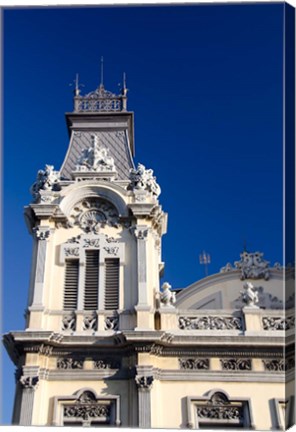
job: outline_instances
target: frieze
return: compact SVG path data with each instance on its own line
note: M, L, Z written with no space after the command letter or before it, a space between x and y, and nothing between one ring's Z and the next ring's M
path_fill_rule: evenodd
M252 367L251 359L247 359L229 358L222 358L224 359L220 359L220 362L223 370L234 371L234 370L238 370L247 371L245 370L251 371Z
M295 319L294 315L289 317L263 317L262 319L263 329L266 330L270 330L274 331L281 330L285 330L294 329L295 327Z
M293 357L288 357L290 358L281 359L277 359L265 360L267 359L262 360L265 370L271 372L284 372L295 368L295 358Z
M120 362L115 360L106 360L99 359L101 360L94 360L93 363L94 368L97 369L101 370L102 369L119 369L120 367Z
M144 390L150 390L152 386L154 380L153 376L136 376L135 379L136 384L138 388Z
M180 357L179 362L180 369L189 370L209 370L210 364L210 362L208 358L181 358Z
M242 330L242 319L237 317L214 316L210 316L194 317L181 316L179 319L179 328L183 330Z
M83 367L83 362L82 360L78 360L71 358L63 358L57 360L57 368L60 369L82 369Z

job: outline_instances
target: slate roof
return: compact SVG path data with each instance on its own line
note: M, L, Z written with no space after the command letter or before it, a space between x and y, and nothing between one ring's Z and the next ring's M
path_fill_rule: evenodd
M70 145L65 159L61 169L61 176L70 179L72 178L71 173L75 168L78 159L81 155L84 149L91 147L92 139L91 137L95 134L98 136L100 144L109 149L109 155L113 158L118 174L118 179L123 180L127 179L129 174L129 170L134 167L134 165L131 154L129 149L128 136L127 130L96 131L92 130L93 131L73 131L71 136Z

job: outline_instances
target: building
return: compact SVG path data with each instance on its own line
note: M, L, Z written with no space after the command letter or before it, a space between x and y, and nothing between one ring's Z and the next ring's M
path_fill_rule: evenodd
M113 426L153 428L229 428L282 429L293 423L294 357L293 270L276 264L272 268L261 253L244 251L235 265L227 264L219 273L205 278L178 292L172 291L169 283L159 284L164 267L161 256L161 241L167 227L167 217L159 202L160 188L151 170L140 164L134 167L133 114L127 110L127 90L125 84L120 95L109 93L102 84L93 92L82 97L77 84L75 91L73 112L66 115L71 144L59 172L49 165L39 171L32 187L33 202L25 209L26 222L34 240L33 261L25 331L13 331L4 336L5 347L17 368L13 423L23 425ZM283 297L284 287L288 296Z

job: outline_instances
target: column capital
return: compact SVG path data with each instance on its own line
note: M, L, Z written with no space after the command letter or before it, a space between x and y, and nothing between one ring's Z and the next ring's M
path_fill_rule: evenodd
M37 376L30 376L22 375L19 380L24 389L31 389L36 390L37 387L39 382L39 377Z
M33 230L34 233L36 238L41 241L46 240L48 240L53 231L54 230L47 226L40 226L33 228Z
M154 379L154 377L152 376L145 376L137 375L135 378L136 384L139 389L144 390L151 390Z
M147 226L143 225L135 225L137 226L133 226L131 229L137 240L146 240L148 235L149 229Z

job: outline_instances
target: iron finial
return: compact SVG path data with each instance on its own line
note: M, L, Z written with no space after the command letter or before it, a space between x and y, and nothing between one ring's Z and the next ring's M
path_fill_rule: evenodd
M100 83L100 87L103 87L104 69L104 59L102 55L101 57L101 76Z
M73 83L68 84L71 86L75 85L74 86L74 94L75 96L79 96L80 94L80 87L84 86L84 85L79 83L79 75L77 72L76 75L75 80L73 80Z
M123 76L123 86L122 93L125 97L126 95L128 90L126 86L126 74L124 71Z

